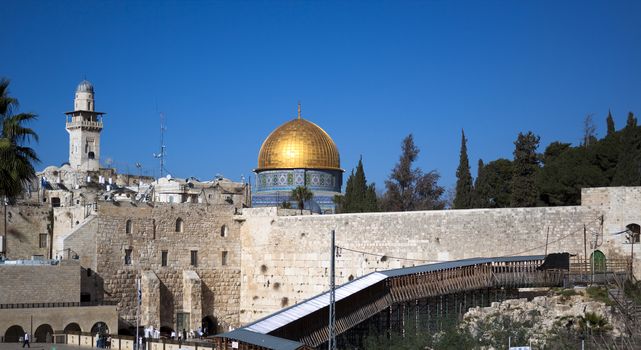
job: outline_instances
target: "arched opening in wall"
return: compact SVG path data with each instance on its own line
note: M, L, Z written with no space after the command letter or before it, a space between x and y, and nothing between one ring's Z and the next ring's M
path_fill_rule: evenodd
M171 338L171 334L174 330L170 327L166 326L161 326L160 329L160 333L161 337L165 337L169 339Z
M152 239L155 240L156 238L156 230L157 228L155 219L152 219L152 232L153 236Z
M220 233L221 237L227 237L228 233L228 229L227 225L222 225L221 230L220 228Z
M203 330L204 335L207 336L210 334L214 334L218 333L217 327L216 318L210 315L203 317L201 326Z
M95 155L94 152L90 151L89 153L88 151L88 159L92 159L91 160L95 159Z
M105 322L97 322L92 326L91 330L91 334L94 335L98 333L103 334L107 334L109 333L109 329Z
M633 243L639 243L641 240L641 227L639 224L633 223L626 226L629 232L628 233L628 242Z
M81 332L81 327L76 323L71 323L64 327L64 333L76 333Z
M59 197L52 197L51 199L51 203L52 207L60 207L61 205L61 201Z
M606 272L606 258L605 254L601 251L600 250L596 250L591 254L590 259L590 263L594 270L594 272Z
M43 324L36 328L33 341L35 343L51 343L52 341L53 329L49 324Z
M179 217L176 221L175 228L175 232L183 232L183 228L184 224L183 220L180 218Z
M22 327L17 325L10 326L5 332L4 338L4 342L18 342L20 337L24 337L24 331Z
M133 224L131 219L128 219L126 222L126 232L127 234L131 234L133 229Z

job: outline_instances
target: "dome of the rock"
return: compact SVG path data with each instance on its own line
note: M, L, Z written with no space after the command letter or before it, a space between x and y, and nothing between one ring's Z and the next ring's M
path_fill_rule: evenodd
M317 125L307 120L300 118L289 121L276 129L264 140L259 153L257 170L306 168L321 169L340 169L340 158L338 150L333 140L324 130Z

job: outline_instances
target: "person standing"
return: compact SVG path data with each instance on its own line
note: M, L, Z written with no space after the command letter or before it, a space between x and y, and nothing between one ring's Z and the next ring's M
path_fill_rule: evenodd
M30 348L30 340L29 335L26 331L23 338L23 344L22 346L24 349L25 345L29 348Z

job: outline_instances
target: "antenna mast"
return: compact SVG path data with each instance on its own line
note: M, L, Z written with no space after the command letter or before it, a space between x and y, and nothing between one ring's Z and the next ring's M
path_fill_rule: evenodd
M166 152L166 147L164 143L164 131L166 130L164 113L160 112L160 153L158 154L153 154L154 157L159 159L160 163L160 177L163 177L163 173L165 170L165 165L164 167Z

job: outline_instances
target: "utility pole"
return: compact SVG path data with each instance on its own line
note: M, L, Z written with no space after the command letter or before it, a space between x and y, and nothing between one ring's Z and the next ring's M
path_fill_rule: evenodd
M335 241L335 230L331 230L331 248L330 271L330 290L329 313L329 325L328 350L336 350L335 327L335 256L336 252Z
M135 342L134 349L140 350L139 345L140 345L139 338L139 311L141 303L142 296L141 285L141 281L139 276L136 280L136 297L137 301L136 308L136 337Z

